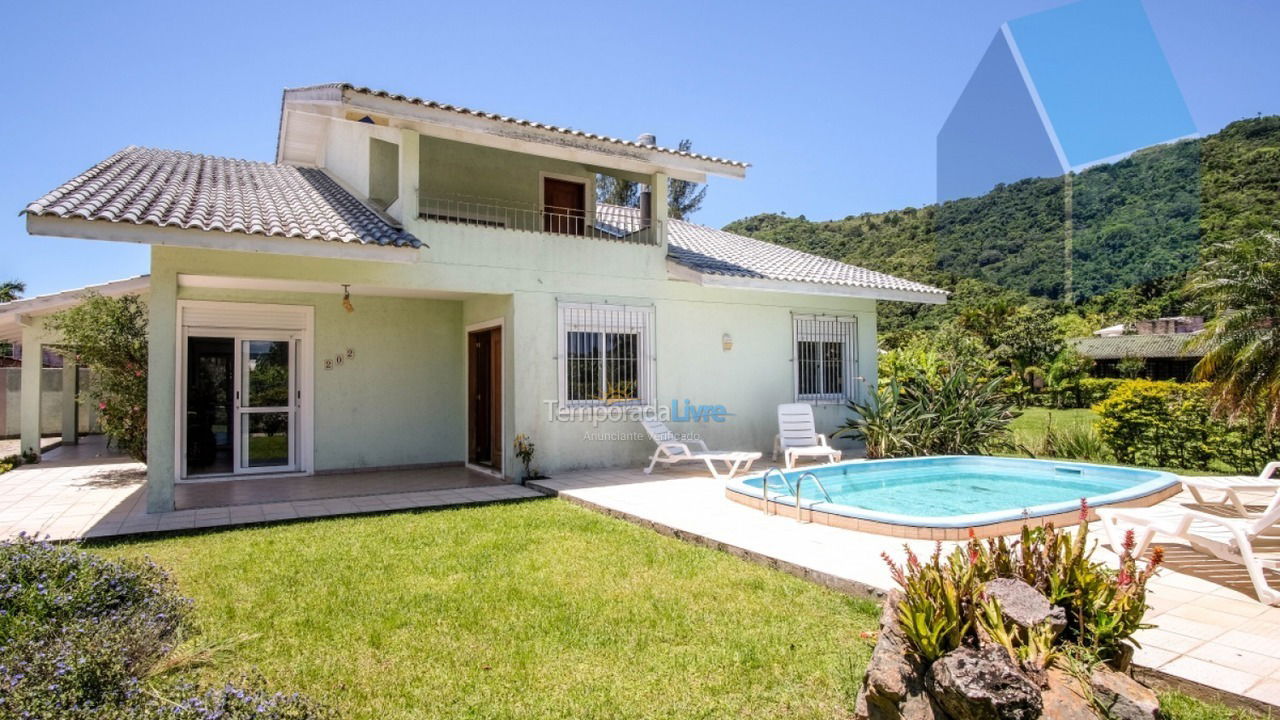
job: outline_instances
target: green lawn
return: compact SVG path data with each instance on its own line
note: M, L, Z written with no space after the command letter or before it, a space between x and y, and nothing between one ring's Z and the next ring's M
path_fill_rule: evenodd
M330 519L92 545L92 549L113 556L148 556L172 571L183 592L195 600L199 645L218 644L248 634L214 665L198 670L214 682L240 670L259 670L275 689L304 692L334 707L342 718L849 718L871 646L859 633L875 628L878 607L717 551L701 548L550 498L518 504ZM1245 715L1175 694L1162 696L1169 720L1231 720Z
M1050 409L1039 407L1029 407L1021 410L1021 415L1010 423L1015 442L1021 446L1033 450L1040 447L1050 423L1058 430L1078 429L1083 430L1091 427L1097 415L1090 409Z
M246 633L256 634L208 672L211 677L256 666L276 688L305 692L334 706L348 718L816 718L847 717L871 647L858 634L875 626L878 608L784 574L551 499L513 505L334 519L99 545L107 555L148 556L172 570L183 592L195 599L203 640L215 642Z
M1064 429L1071 428L1088 428L1092 425L1097 416L1092 410L1087 408L1077 409L1051 409L1039 407L1029 407L1021 410L1022 414L1011 423L1010 427L1016 432L1022 432L1043 434L1048 424L1051 420L1055 427Z

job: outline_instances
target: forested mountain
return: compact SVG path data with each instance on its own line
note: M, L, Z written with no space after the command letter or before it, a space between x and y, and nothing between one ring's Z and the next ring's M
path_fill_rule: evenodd
M957 297L1006 293L1015 302L1035 297L1056 301L1065 299L1070 281L1071 300L1080 310L1113 316L1181 311L1180 278L1196 263L1201 245L1280 226L1280 115L1237 121L1214 135L1144 149L1120 161L1089 168L1068 178L1035 178L995 187L988 194L934 205L820 221L775 214L756 215L728 224L727 230L958 291ZM955 310L885 306L882 321L887 330L932 326Z

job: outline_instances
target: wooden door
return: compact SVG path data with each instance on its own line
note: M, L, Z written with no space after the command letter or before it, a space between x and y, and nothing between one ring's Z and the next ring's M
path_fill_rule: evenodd
M544 178L543 198L544 210L544 230L548 232L581 235L585 232L586 184L552 178Z
M487 466L500 471L502 467L502 372L501 327L470 332L468 336L468 461L473 464Z

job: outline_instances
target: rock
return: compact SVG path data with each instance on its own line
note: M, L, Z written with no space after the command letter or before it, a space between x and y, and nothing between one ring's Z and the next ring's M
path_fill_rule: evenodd
M1042 693L1043 710L1042 715L1043 720L1098 720L1102 716L1082 691L1079 680L1073 675L1052 667L1047 673L1048 683Z
M896 610L902 598L901 594L895 591L889 594L884 604L880 621L879 636L868 665L864 684L871 689L873 695L897 702L906 698L909 694L922 692L923 688L923 668L910 652L908 642L897 621Z
M1127 675L1113 670L1105 666L1098 666L1090 677L1090 682L1095 701L1108 717L1118 720L1162 720L1158 699L1153 691Z
M1065 629L1067 622L1066 613L1063 608L1051 604L1043 594L1023 581L1011 578L999 578L987 582L984 586L984 592L999 601L1004 619L1028 630L1048 620L1055 634Z
M935 661L926 674L926 688L945 712L956 720L1033 720L1039 717L1043 708L1040 688L1022 673L1008 653L1000 646L989 644L976 649L965 647L950 652Z
M1134 646L1128 642L1121 642L1117 644L1116 655L1107 662L1113 670L1123 673L1128 673L1130 669L1135 650Z
M886 598L880 621L878 640L867 667L862 689L856 701L855 716L860 720L946 720L945 715L930 698L924 688L924 669L918 660L908 652L908 643L897 622L896 611L902 595L895 590Z

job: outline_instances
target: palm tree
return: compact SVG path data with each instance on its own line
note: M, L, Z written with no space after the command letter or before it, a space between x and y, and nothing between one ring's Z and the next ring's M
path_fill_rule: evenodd
M12 280L4 282L0 282L0 303L12 301L18 299L25 290L25 283L17 280Z
M1188 288L1193 297L1202 301L1214 314L1204 333L1189 341L1189 347L1203 347L1208 351L1195 368L1196 378L1211 382L1215 410L1231 418L1242 417L1263 409L1268 427L1275 427L1280 420L1280 234L1260 233L1241 240L1216 244L1207 249L1201 265L1191 276Z

